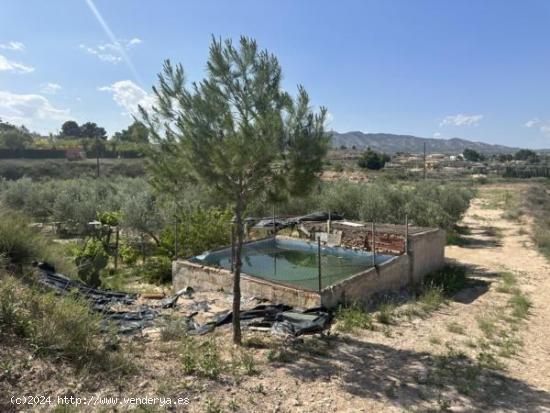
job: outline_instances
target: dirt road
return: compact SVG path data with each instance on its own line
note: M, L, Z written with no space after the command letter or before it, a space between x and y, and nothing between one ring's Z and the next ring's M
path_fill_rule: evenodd
M502 218L505 206L500 199L503 191L519 194L525 186L487 186L480 189L479 196L472 203L462 223L470 234L463 236L463 246L447 246L446 255L451 261L467 266L471 277L477 281L475 285L460 292L448 304L426 318L412 318L356 335L334 338L327 358L312 357L262 372L261 379L251 379L250 383L260 383L269 393L262 399L276 411L302 411L307 412L336 411L340 412L373 411L482 411L539 412L550 411L550 263L537 251L530 238L531 224L528 217L522 217L519 222ZM511 294L499 291L503 272L515 274L517 287L531 298L532 306L526 319L522 323L509 325L505 313ZM489 338L493 333L487 331L487 320L494 320L500 339ZM500 367L494 370L478 367L485 359Z

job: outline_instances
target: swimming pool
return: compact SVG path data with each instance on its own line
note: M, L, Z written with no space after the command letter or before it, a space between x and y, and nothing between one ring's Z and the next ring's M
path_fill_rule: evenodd
M249 275L309 290L318 290L318 258L317 243L299 240L282 238L270 238L243 244L242 259L242 272ZM371 252L357 251L340 247L327 247L321 246L321 284L323 288L363 271L373 266L373 257ZM199 263L207 266L231 269L231 247L207 253L189 259L192 262ZM376 255L376 265L380 264L393 257L388 255Z

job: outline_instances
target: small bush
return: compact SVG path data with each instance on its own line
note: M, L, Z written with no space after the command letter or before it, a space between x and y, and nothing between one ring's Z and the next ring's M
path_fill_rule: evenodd
M0 330L11 331L15 334L28 340L40 355L53 355L67 359L80 367L89 366L94 369L101 369L108 370L113 369L128 370L129 365L122 355L115 352L106 350L104 344L111 338L109 334L105 332L100 317L96 314L91 313L86 302L74 296L61 297L50 292L44 292L37 288L24 285L14 277L5 275L0 286Z
M4 267L8 264L14 264L21 267L25 265L29 265L33 260L42 261L47 261L55 264L57 271L69 276L72 276L75 271L74 265L65 257L61 246L50 242L39 233L29 227L29 222L27 217L21 213L0 207L0 255L2 259L0 262L0 266Z
M146 259L142 269L145 274L145 276L150 282L158 284L167 283L171 281L172 277L172 263L169 257L163 256L154 256Z
M395 313L394 315L395 306L386 302L379 307L377 314L376 312L376 319L379 323L387 325L392 324L394 323L394 319Z
M137 261L139 257L139 251L135 248L128 244L124 242L121 242L119 246L119 254L121 258L123 263L129 265L134 265Z
M372 316L362 308L356 305L345 307L340 306L337 311L335 316L337 321L336 328L337 330L348 333L353 333L360 329L367 329L371 330L374 328L373 323Z
M532 305L531 300L524 294L520 291L516 290L512 296L509 301L509 305L511 306L512 310L512 316L519 319L526 318Z
M505 272L500 274L501 276L501 280L499 284L496 289L498 292L507 293L511 293L515 291L517 287L516 288L517 281L516 277L513 273L507 272Z
M195 374L202 377L213 379L217 379L224 369L225 365L221 358L217 344L214 339L204 342L199 344L189 336L185 336L181 348L181 358L183 369L186 374Z
M484 315L477 318L477 322L478 326L482 332L483 332L486 337L491 338L495 335L498 329L496 324L496 320L492 317L488 315Z
M428 287L440 288L442 293L447 296L449 296L463 289L467 285L466 268L458 265L445 265L441 270L425 275L424 284Z
M430 313L440 308L445 302L443 291L441 287L430 286L424 290L418 299L418 303L422 311L426 313Z
M232 367L235 375L242 371L247 375L251 376L258 373L256 366L256 361L252 352L244 350L242 350L239 352L233 353L232 358Z

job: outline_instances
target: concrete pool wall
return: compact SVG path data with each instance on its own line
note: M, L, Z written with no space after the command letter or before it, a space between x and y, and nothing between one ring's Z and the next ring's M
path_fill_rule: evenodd
M375 294L398 289L413 284L421 282L425 275L442 267L444 263L445 231L437 229L428 229L409 236L408 245L408 254L398 255L381 264L349 277L328 287L323 288L321 292L303 289L245 274L241 274L241 289L243 296L254 296L266 299L276 303L283 303L294 306L309 308L323 305L327 308L335 308L339 303L366 302ZM188 286L201 290L221 290L232 293L233 275L229 270L207 266L181 259L173 262L173 286L176 291Z

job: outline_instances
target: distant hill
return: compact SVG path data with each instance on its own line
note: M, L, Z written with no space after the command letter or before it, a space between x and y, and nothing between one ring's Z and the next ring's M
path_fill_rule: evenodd
M357 131L344 133L332 132L332 148L339 148L343 145L350 150L353 146L361 150L370 147L375 150L392 154L397 152L416 153L423 153L423 144L426 143L426 149L427 153L440 153L455 154L462 153L464 149L469 148L482 153L511 153L516 152L519 148L488 144L481 142L475 142L458 138L446 139L424 138L407 135L401 135L381 133L365 133Z

